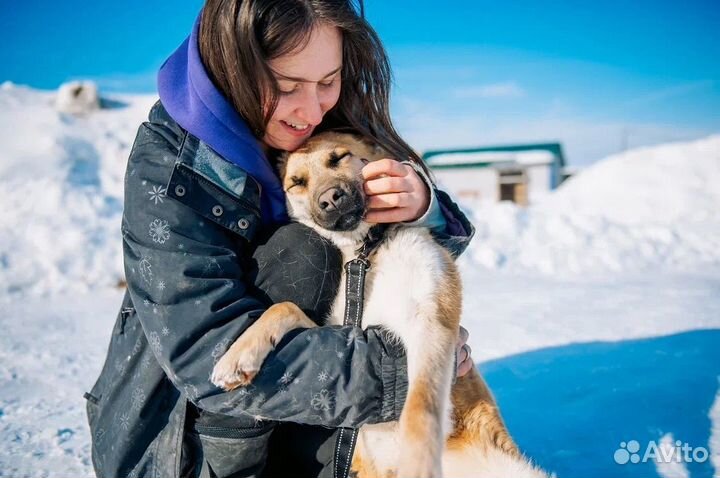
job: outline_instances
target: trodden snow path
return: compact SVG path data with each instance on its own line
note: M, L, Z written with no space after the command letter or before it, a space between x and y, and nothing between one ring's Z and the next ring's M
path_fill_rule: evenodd
M583 343L587 343L587 357L595 357L594 341L625 342L701 329L720 329L720 276L642 276L631 280L608 276L604 281L570 282L555 281L542 276L532 277L471 270L463 268L465 295L463 324L468 328L474 356L498 396L504 416L529 455L551 471L572 469L567 456L594 456L592 435L621 426L626 417L608 415L598 430L584 430L581 419L574 423L546 416L543 421L555 443L562 443L562 450L547 450L526 429L523 411L536 396L522 386L571 390L573 380L588 387L606 368L592 365L594 359L588 358L588 367L569 371L569 377L551 373L535 382L529 377L507 378L508 371L518 370L517 357L530 356L529 369L544 370L549 356L562 355L564 346L578 357L575 362L584 360ZM0 477L70 476L92 476L87 425L82 394L90 388L100 370L122 293L112 289L93 294L66 294L42 300L15 301L6 305L0 320L0 419ZM658 367L653 377L635 377L618 374L610 396L642 396L642 384L652 380L666 382L668 389L677 389L698 371L688 370L686 378ZM609 461L589 468L603 472L632 472L611 462L614 449L598 456ZM553 410L577 410L572 392L560 403L553 403ZM602 413L594 408L591 394L583 400L583 414ZM637 362L641 357L610 354L609 360ZM672 358L672 342L659 342L658 348ZM717 389L717 376L713 376L707 402L711 403ZM589 439L579 442L571 439L577 433L585 433ZM608 398L598 393L598 408ZM623 369L622 363L607 364ZM697 412L708 416L710 409ZM696 379L706 381L703 374Z

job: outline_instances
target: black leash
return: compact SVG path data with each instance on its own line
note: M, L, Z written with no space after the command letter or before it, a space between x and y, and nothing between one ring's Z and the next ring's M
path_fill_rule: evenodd
M361 247L356 250L357 257L345 264L346 278L346 303L344 325L361 326L362 315L363 313L364 291L366 272L370 267L369 256L381 245L384 240L386 235L387 225L383 224L379 224L372 227L369 231Z
M346 279L346 303L344 325L361 326L363 311L364 291L366 272L370 267L369 256L381 245L385 238L388 226L384 224L377 224L370 229L361 247L356 250L357 257L345 263ZM340 428L335 448L334 478L347 478L350 470L351 462L357 440L358 430L351 428Z

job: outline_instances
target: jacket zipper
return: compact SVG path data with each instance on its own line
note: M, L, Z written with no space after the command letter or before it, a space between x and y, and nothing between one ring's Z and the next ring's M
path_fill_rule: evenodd
M259 436L264 434L271 430L274 426L274 423L270 422L257 427L247 428L239 428L225 427L209 426L196 424L192 427L194 431L201 435L217 438L250 438Z

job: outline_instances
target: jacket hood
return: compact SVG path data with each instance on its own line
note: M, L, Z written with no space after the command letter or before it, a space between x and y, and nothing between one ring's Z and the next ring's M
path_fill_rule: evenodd
M285 195L280 181L261 148L258 139L253 135L248 126L230 103L212 82L201 60L198 45L198 36L201 13L196 20L191 34L165 62L161 67L158 74L158 92L163 105L173 119L183 128L209 146L225 159L239 166L260 183L262 218L264 222L286 222L288 218L285 202Z

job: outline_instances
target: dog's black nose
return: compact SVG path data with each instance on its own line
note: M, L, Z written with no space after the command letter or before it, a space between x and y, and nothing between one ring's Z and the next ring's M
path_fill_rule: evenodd
M327 212L331 212L337 210L340 206L340 205L346 197L346 193L341 189L337 187L332 187L327 190L321 194L318 198L319 207L322 211Z

